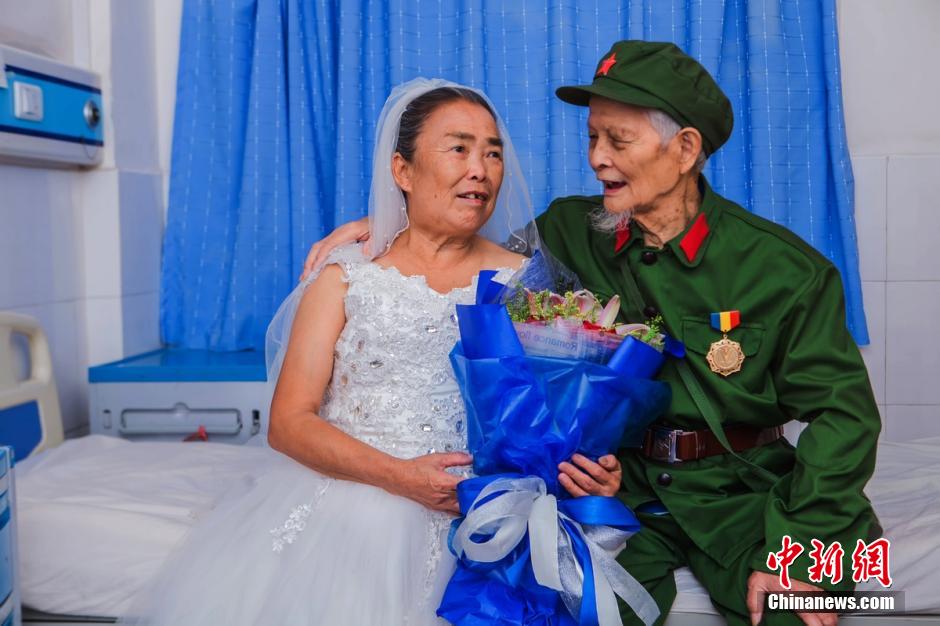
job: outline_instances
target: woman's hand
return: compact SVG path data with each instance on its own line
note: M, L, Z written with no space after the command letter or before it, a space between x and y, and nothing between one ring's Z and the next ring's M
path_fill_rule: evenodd
M329 254L336 248L345 244L366 241L369 237L369 225L368 218L363 218L359 220L346 223L336 228L326 237L312 245L306 258L300 280L304 279L313 271L321 266L326 260Z
M570 462L563 462L559 464L559 482L572 496L579 497L588 495L609 496L614 496L620 488L622 475L622 469L619 460L613 455L606 455L599 458L597 464L581 454L574 454Z
M449 467L470 465L472 461L471 455L461 452L432 453L404 461L401 472L389 490L398 495L409 498L430 509L445 512L456 515L460 513L456 495L456 485L464 479L444 471Z

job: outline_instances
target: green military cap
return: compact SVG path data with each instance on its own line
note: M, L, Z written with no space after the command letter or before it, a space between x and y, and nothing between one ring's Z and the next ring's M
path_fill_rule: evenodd
M592 84L581 86L564 86L556 90L557 97L569 103L587 107L591 95L597 95L628 104L662 110L683 127L694 127L702 134L705 154L711 155L729 138L733 125L733 114L730 102L713 78L702 65L671 43L624 40L615 43L599 62Z

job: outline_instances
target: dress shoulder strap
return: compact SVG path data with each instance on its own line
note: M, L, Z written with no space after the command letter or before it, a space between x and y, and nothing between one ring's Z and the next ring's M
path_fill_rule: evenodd
M322 265L307 276L304 280L303 284L304 288L314 281L319 275L323 268L330 265L337 265L342 269L345 281L349 282L360 269L369 265L370 261L362 254L362 244L358 243L352 243L335 248L328 256Z

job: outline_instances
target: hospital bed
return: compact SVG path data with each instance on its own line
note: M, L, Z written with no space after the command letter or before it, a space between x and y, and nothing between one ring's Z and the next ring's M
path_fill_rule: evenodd
M99 435L64 441L46 340L37 324L27 317L0 312L0 423L4 422L5 410L35 399L37 410L19 415L17 429L3 423L5 437L15 437L28 455L15 466L20 542L20 586L25 608L24 622L34 624L112 624L113 617L126 611L132 596L144 587L168 555L179 545L189 529L229 490L244 489L258 478L251 473L254 462L264 451L259 447L204 443L135 442ZM843 617L840 623L852 625L940 625L940 437L901 444L882 441L875 476L867 489L891 542L890 564L896 590L905 591L905 614ZM704 591L686 569L676 573L679 593L666 624L670 626L705 626L723 624ZM31 374L23 381L13 381L10 371L17 358L8 338L13 331L28 337ZM870 583L859 588L877 589Z

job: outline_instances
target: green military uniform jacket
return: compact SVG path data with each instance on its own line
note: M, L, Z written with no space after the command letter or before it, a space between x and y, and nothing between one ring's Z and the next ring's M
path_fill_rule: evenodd
M602 196L558 198L536 221L540 234L551 254L579 275L583 285L604 300L621 293L623 321L640 321L661 313L667 333L685 342L687 363L725 425L738 424L771 427L796 419L809 423L795 449L783 440L734 455L728 454L676 465L649 460L630 450L619 454L624 467L624 501L633 507L659 499L697 547L724 566L761 541L766 545L751 567L766 572L766 554L780 549L783 534L803 544L805 552L790 568L792 578L806 580L811 539L840 542L848 559L860 538L868 542L880 529L863 490L874 469L876 446L881 424L865 366L846 327L842 284L836 267L792 232L754 215L712 191L702 177L702 206L687 230L660 249L646 248L637 226L613 235L597 232L589 226L588 213L602 204ZM711 371L705 357L711 344L723 335L710 326L710 313L739 309L742 323L727 335L741 344L745 359L741 371L725 377ZM672 387L673 402L661 421L679 429L695 430L708 428L673 362L668 362L659 377ZM630 307L625 277L631 271L647 310ZM770 477L749 464L770 470Z

